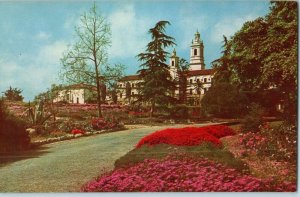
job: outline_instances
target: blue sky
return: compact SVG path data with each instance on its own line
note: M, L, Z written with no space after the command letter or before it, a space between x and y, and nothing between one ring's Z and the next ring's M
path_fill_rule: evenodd
M167 34L175 38L177 44L176 48L178 56L189 60L189 48L195 32L199 31L205 47L204 53L206 68L210 68L210 62L220 57L222 42L222 35L231 36L242 27L242 23L266 15L269 10L269 1L206 1L197 0L191 1L168 0L120 1L114 1L97 1L98 10L111 24L112 35L111 39L112 44L108 52L110 64L122 63L127 66L126 74L134 74L139 68L140 62L137 61L136 55L145 50L145 46L150 40L150 36L146 32L161 20L167 20L172 24L167 29ZM74 42L75 38L74 26L79 23L80 14L89 10L93 1L0 1L0 94L11 86L21 88L26 101L33 100L35 95L46 90L54 83L59 84L58 74L61 69L60 59L67 46Z

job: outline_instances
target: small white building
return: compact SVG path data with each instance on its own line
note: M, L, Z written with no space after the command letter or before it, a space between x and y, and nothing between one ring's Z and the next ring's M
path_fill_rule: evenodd
M53 99L53 102L64 102L76 104L85 104L87 100L87 98L90 92L95 91L96 91L96 88L94 86L88 85L82 83L80 84L76 84L68 86L61 90L57 93L57 97Z

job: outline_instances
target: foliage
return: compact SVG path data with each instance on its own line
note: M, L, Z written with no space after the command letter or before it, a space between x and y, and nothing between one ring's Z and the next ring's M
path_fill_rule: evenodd
M22 92L23 91L17 88L12 88L10 85L10 88L4 92L3 91L4 97L6 100L15 101L22 101L24 97L21 94Z
M81 130L77 129L74 129L70 132L74 135L79 134L85 134L85 132Z
M245 111L247 102L247 98L244 93L239 90L236 86L226 82L217 82L213 84L212 85L212 86L206 93L201 101L201 103L202 109L204 114L212 115L216 117L232 118L242 116Z
M52 84L50 89L48 88L46 92L43 92L34 97L34 102L38 102L42 100L46 103L50 103L54 100L53 99L57 97L59 93L62 89L66 89L66 87L63 87L63 85Z
M21 120L14 116L8 112L7 111L3 100L0 100L0 151L1 153L18 151L23 150L29 148L30 143L30 139L28 134L26 131L26 124Z
M248 110L249 111L247 115L246 115L242 121L242 129L244 132L251 131L257 131L259 128L263 123L263 115L264 111L260 105L254 103L252 104L251 104Z
M249 175L244 175L236 170L231 168L225 167L224 165L210 161L204 158L191 158L184 155L179 156L169 156L162 160L147 159L131 167L118 169L106 174L87 184L82 189L82 191L89 192L162 192L210 192L208 191L219 192L225 191L234 192L257 191L296 191L296 183L292 182L285 182L276 185L272 180L255 178Z
M243 25L242 29L235 34L230 41L230 60L235 63L230 65L235 77L235 81L243 90L256 92L264 91L270 87L278 90L279 94L279 100L283 100L284 107L284 111L287 112L285 118L295 118L296 111L297 79L297 66L298 26L298 11L297 2L293 1L272 1L270 8L270 13L264 17L260 17L253 21L247 22Z
M178 63L178 75L179 93L179 102L182 103L186 103L187 95L187 73L190 67L190 66L186 60L181 58L180 59Z
M188 127L182 128L166 129L158 131L146 136L140 140L136 146L138 148L145 144L149 146L160 144L170 144L180 146L193 146L198 145L204 143L212 143L213 145L220 146L221 144L220 137L224 137L229 135L233 135L235 133L231 129L225 126L209 126L205 127Z
M78 40L73 45L64 55L61 60L63 67L61 77L71 83L79 83L83 82L90 85L94 85L97 89L98 116L102 118L101 104L104 97L104 86L102 86L102 97L101 94L101 84L109 83L113 80L118 80L123 70L123 67L116 65L114 67L107 65L107 47L111 45L110 36L110 25L107 23L105 18L98 14L95 2L89 13L85 13L81 16L79 25L75 29Z
M139 61L143 62L141 65L142 69L138 71L143 81L141 85L141 94L139 100L145 102L149 102L151 105L151 110L150 116L152 116L155 110L155 106L169 103L174 100L171 95L175 87L175 84L170 74L169 69L169 65L165 63L167 57L169 53L164 50L167 47L175 45L173 38L165 34L166 25L170 25L169 21L159 21L155 26L155 27L150 29L149 32L152 37L152 41L148 43L147 48L145 53L140 53L138 56Z
M295 126L288 125L284 123L276 127L272 128L267 124L261 125L259 129L250 131L241 135L240 139L240 143L245 147L245 153L252 154L256 154L262 157L268 157L273 159L278 160L288 161L295 164L297 157L297 144L296 146L297 138L297 134Z
M183 104L179 104L177 105L171 106L169 110L170 117L174 119L188 119L189 117L189 111L187 106Z
M95 130L99 130L110 129L118 127L120 125L116 122L112 122L108 121L103 118L94 118L96 119L92 119L91 122L92 128Z

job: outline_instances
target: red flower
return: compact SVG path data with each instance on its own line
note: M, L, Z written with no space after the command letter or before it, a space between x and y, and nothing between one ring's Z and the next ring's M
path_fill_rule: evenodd
M78 134L84 134L85 132L81 130L77 129L73 129L71 132L73 135Z

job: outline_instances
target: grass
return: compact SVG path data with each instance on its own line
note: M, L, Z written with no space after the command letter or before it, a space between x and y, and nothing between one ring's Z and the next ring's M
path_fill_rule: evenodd
M115 163L115 168L122 168L126 167L131 166L146 159L159 159L159 160L164 158L168 155L178 155L179 157L183 154L188 156L197 158L202 157L225 165L226 166L234 168L241 172L245 173L249 173L249 168L245 163L238 159L234 158L234 155L230 152L224 149L216 147L208 143L197 146L174 146L165 144L161 144L149 147L150 146L145 145L139 148L134 149L119 159Z

